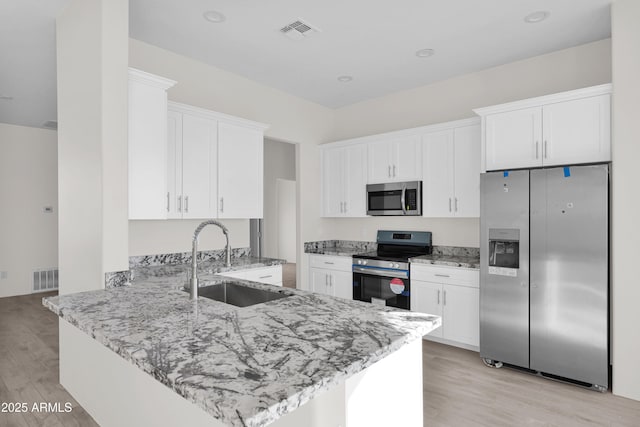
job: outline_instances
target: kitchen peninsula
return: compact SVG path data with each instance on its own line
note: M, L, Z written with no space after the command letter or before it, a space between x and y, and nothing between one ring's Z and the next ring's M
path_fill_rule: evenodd
M387 425L422 426L422 356L421 337L441 325L439 317L399 310L302 291L255 283L208 274L200 276L201 286L229 283L285 294L285 298L241 308L202 297L193 303L174 275L137 280L130 286L67 295L45 299L44 304L60 316L60 381L101 425L284 426L336 426Z

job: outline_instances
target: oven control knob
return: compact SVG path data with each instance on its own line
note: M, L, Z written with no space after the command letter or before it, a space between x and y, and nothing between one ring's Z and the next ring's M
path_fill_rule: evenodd
M391 262L389 265L389 268L393 268L394 266L393 262L392 264Z
M397 262L394 266L395 268L399 268L399 264Z

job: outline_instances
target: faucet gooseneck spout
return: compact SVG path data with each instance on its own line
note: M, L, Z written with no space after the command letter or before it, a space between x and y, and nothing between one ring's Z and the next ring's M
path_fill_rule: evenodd
M229 242L229 232L226 226L216 220L208 220L201 223L194 232L192 243L192 260L190 286L190 300L197 300L198 296L197 260L198 247L198 237L202 230L208 225L216 225L221 229L226 238L225 261L226 268L231 266L231 248Z

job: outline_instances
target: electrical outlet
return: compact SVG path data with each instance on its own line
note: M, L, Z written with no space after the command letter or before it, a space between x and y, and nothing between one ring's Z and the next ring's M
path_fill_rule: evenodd
M53 207L51 206L45 206L43 209L44 212L47 213L53 213Z
M8 276L8 272L6 271L0 271L0 279L7 279Z

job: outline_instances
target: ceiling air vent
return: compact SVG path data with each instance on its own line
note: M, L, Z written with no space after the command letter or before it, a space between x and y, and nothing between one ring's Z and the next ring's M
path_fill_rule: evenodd
M58 122L53 120L50 120L45 122L41 125L45 128L56 130L57 130L58 126Z
M281 28L279 31L288 37L295 40L299 40L304 38L312 34L321 31L317 28L301 19L298 18L297 20Z

